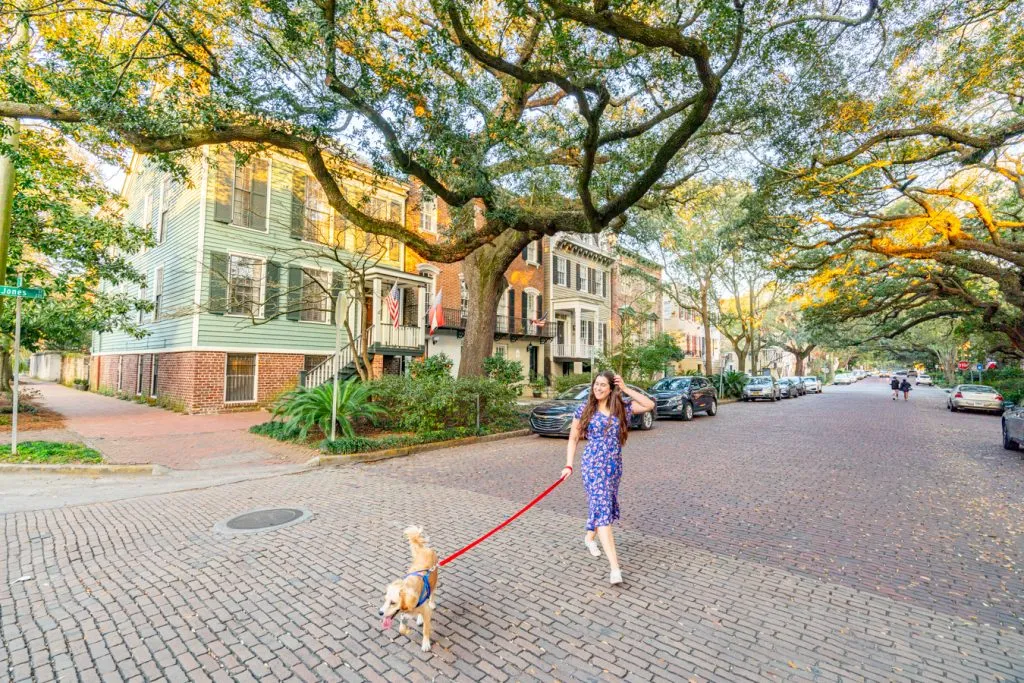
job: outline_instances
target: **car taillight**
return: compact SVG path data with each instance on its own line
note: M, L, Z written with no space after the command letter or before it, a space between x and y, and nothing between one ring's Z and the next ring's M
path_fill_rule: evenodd
M958 391L954 396L955 398L962 399L963 397L962 392L960 392Z
M1003 401L1004 400L1002 396L1002 395L997 394L995 398L995 400L999 401Z

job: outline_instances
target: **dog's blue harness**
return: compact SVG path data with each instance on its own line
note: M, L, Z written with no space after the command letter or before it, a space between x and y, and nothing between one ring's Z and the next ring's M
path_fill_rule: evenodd
M417 576L421 578L423 582L423 587L416 608L420 607L430 599L431 593L431 589L429 581L429 574L436 568L428 568L430 569L421 570L407 574L406 578Z

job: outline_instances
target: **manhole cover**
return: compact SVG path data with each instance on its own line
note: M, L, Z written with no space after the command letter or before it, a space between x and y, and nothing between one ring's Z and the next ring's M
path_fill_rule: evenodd
M305 521L312 517L312 513L308 510L303 508L267 508L248 511L220 522L215 526L215 530L227 534L248 534L279 529Z

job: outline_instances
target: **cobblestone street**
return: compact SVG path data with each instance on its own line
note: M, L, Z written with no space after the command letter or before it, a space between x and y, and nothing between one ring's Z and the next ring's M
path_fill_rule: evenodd
M609 588L606 560L591 558L582 543L585 501L577 475L516 523L440 572L433 652L422 653L417 639L381 631L377 612L386 582L404 575L409 553L401 529L421 523L443 557L511 515L558 476L566 442L529 437L422 454L374 464L308 472L124 501L0 515L4 553L0 572L0 671L13 681L220 680L818 680L1024 680L1024 503L1024 462L1000 447L998 417L946 412L942 390L921 388L910 402L892 403L883 381L868 381L777 404L727 404L716 418L658 422L652 432L632 434L625 450L618 543L626 584ZM231 538L213 531L215 523L252 507L301 506L313 511L314 519L281 530Z

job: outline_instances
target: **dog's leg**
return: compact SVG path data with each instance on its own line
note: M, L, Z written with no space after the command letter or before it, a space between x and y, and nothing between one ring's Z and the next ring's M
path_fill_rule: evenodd
M430 638L431 634L431 609L427 609L422 611L423 621L423 637L421 650L425 652L430 651L431 646L431 642Z
M406 625L405 620L405 614L400 614L399 619L399 626L398 630L401 635L408 635L411 633L411 629Z
M422 612L417 615L417 625L422 625L424 620Z

